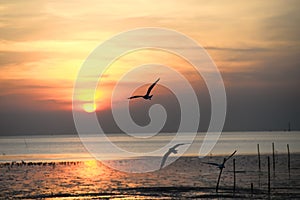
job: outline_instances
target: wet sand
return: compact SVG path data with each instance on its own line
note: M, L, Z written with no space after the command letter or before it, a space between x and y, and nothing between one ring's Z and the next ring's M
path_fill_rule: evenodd
M107 167L100 162L94 160L86 161L46 162L31 162L1 163L0 168L0 199L116 199L207 199L232 199L230 198L241 199L249 198L258 199L269 199L268 188L267 155L261 155L261 172L258 171L258 160L256 155L238 155L234 156L236 162L236 190L233 194L233 158L226 163L226 167L223 171L218 194L215 190L219 169L213 166L201 162L222 162L223 157L219 156L211 156L201 159L194 157L182 157L175 162L160 171L136 174L120 172ZM287 162L287 154L276 155L275 175L272 166L272 157L270 154L271 166L271 190L270 197L273 199L300 199L300 154L291 154L291 172L289 177ZM122 160L115 163L130 162L127 160ZM253 190L251 190L251 182L253 185Z

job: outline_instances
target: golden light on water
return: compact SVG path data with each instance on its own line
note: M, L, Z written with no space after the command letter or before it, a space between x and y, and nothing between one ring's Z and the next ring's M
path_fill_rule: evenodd
M97 176L102 176L107 170L103 165L99 164L97 160L87 160L89 161L84 161L83 165L79 166L76 173L82 177L88 178L99 177Z
M97 164L98 166L97 160L88 160L90 161L85 161L84 163L84 167L85 165L88 169L97 167Z

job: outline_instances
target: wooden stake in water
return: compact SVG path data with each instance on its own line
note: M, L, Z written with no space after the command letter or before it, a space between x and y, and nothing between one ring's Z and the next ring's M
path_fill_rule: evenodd
M272 153L273 157L273 172L275 177L275 152L274 141L272 144L272 151L273 155Z
M258 164L259 172L261 172L261 164L260 155L260 151L259 144L257 144L258 158Z
M289 144L287 144L288 160L288 167L289 179L290 177L290 151Z
M234 175L233 173L234 177L233 176L234 180L233 189L233 193L235 196L236 184L236 170L235 163L235 159L233 159L233 171Z
M268 193L270 196L270 158L268 155Z
M253 197L253 183L251 183L251 197Z

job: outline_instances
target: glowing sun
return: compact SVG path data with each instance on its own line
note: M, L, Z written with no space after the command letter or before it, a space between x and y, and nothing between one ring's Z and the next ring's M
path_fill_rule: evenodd
M83 110L89 113L95 112L96 110L96 104L94 103L87 103L83 104Z

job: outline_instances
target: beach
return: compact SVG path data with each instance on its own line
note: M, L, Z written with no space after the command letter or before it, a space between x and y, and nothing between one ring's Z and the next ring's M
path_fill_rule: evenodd
M276 154L275 159L275 174L273 170L272 155L265 154L261 155L261 172L259 172L257 155L240 155L237 153L232 159L228 160L222 174L218 194L215 189L219 171L217 167L202 162L222 162L224 156L219 156L215 155L202 158L186 156L179 159L161 170L148 173L127 173L114 170L95 160L75 161L13 162L2 162L0 166L0 178L1 182L0 191L0 195L1 199L204 199L224 199L228 198L243 199L247 198L260 199L269 199L268 188L267 156L271 157L270 197L273 199L300 199L300 154L291 154L291 158L290 177L288 172L287 159L287 154ZM236 188L233 193L233 159L235 159L236 170ZM129 160L113 160L118 164L125 162L132 162ZM253 183L253 189L250 188Z

